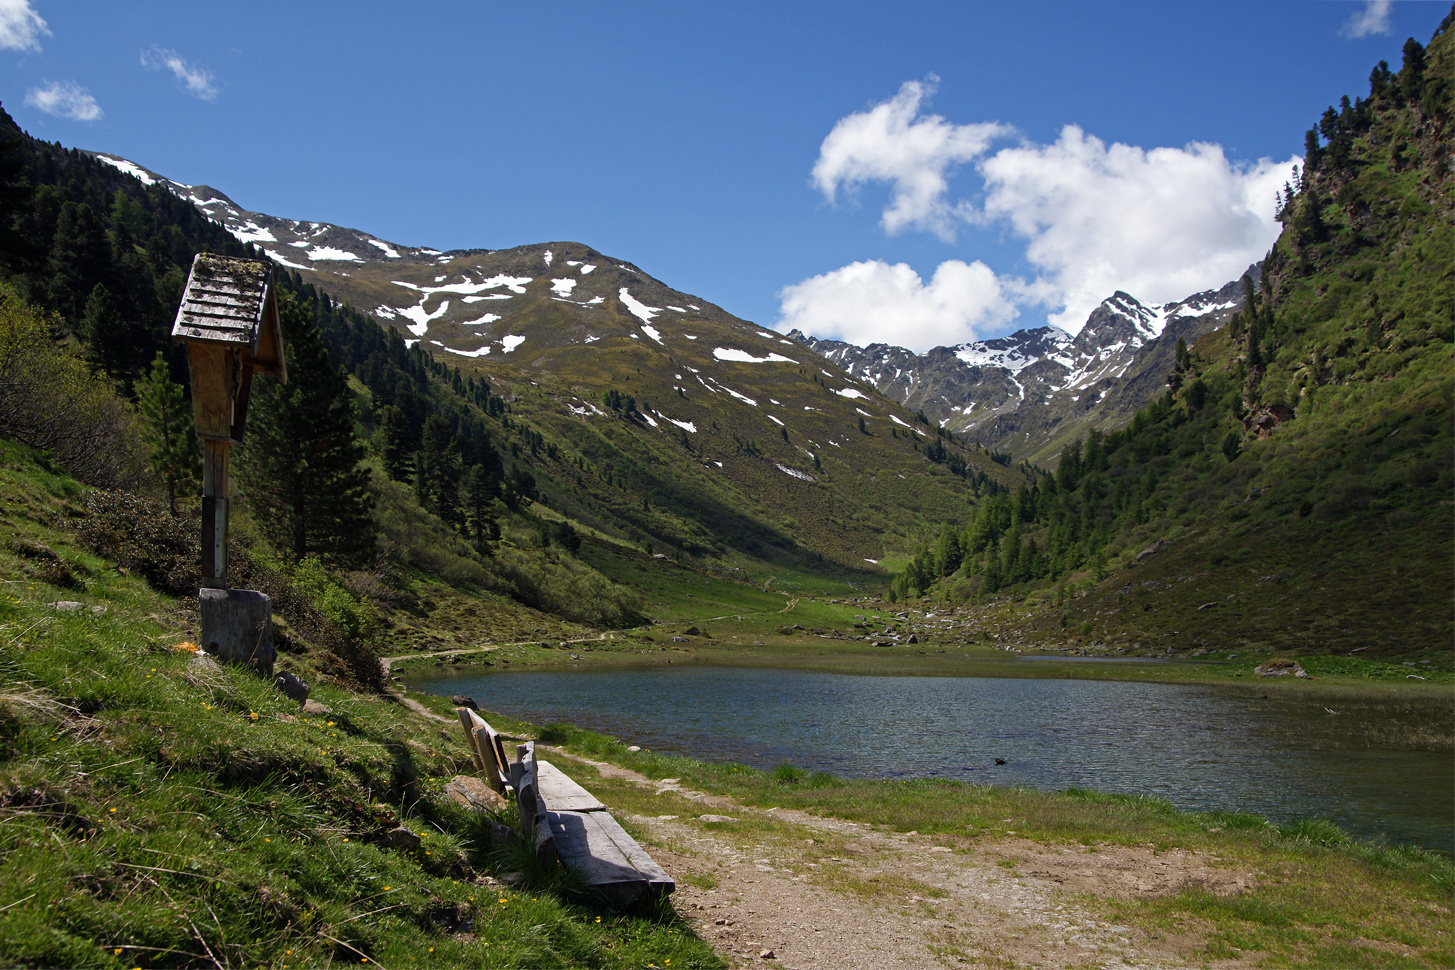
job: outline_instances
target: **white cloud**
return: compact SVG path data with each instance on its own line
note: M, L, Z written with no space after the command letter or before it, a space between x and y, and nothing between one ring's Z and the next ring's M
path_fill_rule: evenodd
M1120 288L1147 302L1167 302L1234 279L1266 253L1278 236L1275 194L1301 160L1234 162L1216 144L1194 143L1181 148L1145 148L1103 142L1071 124L1052 145L1024 143L989 152L990 141L1011 131L1001 124L955 125L937 116L918 116L927 85L908 81L893 100L841 120L825 140L814 168L814 182L831 200L839 187L853 188L870 181L890 182L894 193L882 219L886 232L917 227L951 241L957 223L997 232L1006 225L1024 244L1024 259L1039 275L1030 282L999 276L982 262L944 261L928 285L908 266L873 262L856 263L782 289L779 326L861 343L884 341L915 348L966 342L1037 304L1050 311L1049 322L1075 334L1101 301ZM982 182L980 203L952 199L944 175L957 162L973 162Z
M52 34L45 21L32 9L28 0L0 0L0 48L7 49L40 51L39 36Z
M1011 133L1011 128L995 123L954 125L937 115L919 115L922 102L933 94L937 80L932 74L926 81L905 81L895 98L839 120L823 143L812 173L813 184L832 202L841 188L852 192L865 182L892 182L892 197L882 216L883 229L892 234L907 229L928 230L947 240L955 237L956 211L947 201L947 175L958 165L983 156L993 140Z
M941 264L928 284L906 263L890 264L876 260L858 262L789 286L780 291L781 316L776 328L784 333L795 328L820 337L840 339L860 345L881 341L923 352L935 346L955 344L976 339L978 331L1005 326L1018 312L1012 298L1016 284L998 279L991 269L979 261L969 264L954 259Z
M102 117L103 113L93 96L73 80L57 82L48 82L42 87L29 89L24 104L55 116L80 121L93 121Z
M141 62L144 67L150 70L168 69L181 82L188 92L203 100L213 100L217 94L212 72L197 65L188 63L174 51L157 46L153 46L141 53Z
M1391 33L1390 16L1394 0L1366 0L1363 10L1356 12L1345 24L1341 30L1342 37L1357 39L1372 35L1387 35Z
M1236 164L1227 159L1220 146L1203 143L1148 150L1121 144L1109 145L1069 125L1053 145L1005 148L981 163L986 190L983 218L1006 221L1027 244L1026 257L1041 273L1040 300L1056 310L1049 322L1075 333L1093 308L1119 288L1147 301L1166 302L1235 278L1269 250L1281 229L1274 218L1275 194L1299 159Z

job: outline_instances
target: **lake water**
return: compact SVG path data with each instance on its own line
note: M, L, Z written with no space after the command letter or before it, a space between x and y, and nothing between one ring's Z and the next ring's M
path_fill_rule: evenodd
M1285 823L1304 817L1324 817L1357 835L1419 845L1449 854L1455 851L1455 761L1449 753L1385 750L1348 742L1346 714L1330 714L1321 701L1215 687L1066 679L864 676L790 670L688 666L639 670L482 672L444 670L408 677L409 687L441 695L471 694L482 707L541 723L566 722L657 751L682 753L708 761L738 761L763 770L786 763L848 777L933 776L1054 791L1076 786L1107 792L1156 795L1184 809L1245 810Z

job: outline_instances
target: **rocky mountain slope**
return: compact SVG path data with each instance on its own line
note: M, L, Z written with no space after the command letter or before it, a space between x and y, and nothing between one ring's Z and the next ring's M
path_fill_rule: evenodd
M1241 283L1235 280L1216 290L1205 291L1171 303L1150 306L1121 291L1102 302L1076 336L1051 326L1021 330L1007 337L932 349L924 355L881 343L862 348L836 340L822 340L794 331L789 335L877 388L882 393L940 424L996 451L1052 467L1065 445L1094 429L1108 431L1124 426L1136 411L1161 393L1179 337L1189 343L1226 323L1241 303Z
M859 569L908 542L925 517L961 516L968 492L1021 484L1023 475L917 421L913 413L799 343L744 321L697 297L675 291L639 268L575 242L555 242L497 251L409 249L351 229L246 211L212 187L181 185L116 156L95 156L146 181L161 182L235 236L340 301L345 301L468 378L483 377L536 438L530 450L531 471L549 507L636 541L722 560L739 554L775 560L791 549Z

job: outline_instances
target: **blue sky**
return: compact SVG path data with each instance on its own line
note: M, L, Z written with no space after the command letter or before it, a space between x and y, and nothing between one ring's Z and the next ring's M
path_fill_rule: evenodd
M1397 69L1406 36L1426 42L1450 5L1422 0L1183 3L616 3L76 3L0 0L0 103L35 137L121 155L180 182L213 185L246 209L355 227L396 243L437 248L495 248L562 240L581 241L758 324L925 349L1052 321L1074 331L1098 300L1119 287L1153 303L1232 280L1273 241L1272 196L1301 152L1304 132L1340 95L1366 95L1369 70L1382 58Z

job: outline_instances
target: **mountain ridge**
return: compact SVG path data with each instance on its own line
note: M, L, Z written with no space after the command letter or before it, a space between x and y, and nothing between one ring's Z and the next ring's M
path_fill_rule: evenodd
M842 341L814 338L794 329L789 336L873 384L880 392L995 451L1052 468L1064 444L1090 430L1115 431L1160 392L1163 377L1170 371L1177 338L1190 343L1205 333L1224 325L1242 303L1241 282L1235 281L1169 303L1147 305L1120 289L1098 305L1076 336L1050 325L1019 330L1009 336L934 348L922 354L879 342L862 348ZM1258 280L1257 263L1248 270Z

